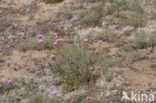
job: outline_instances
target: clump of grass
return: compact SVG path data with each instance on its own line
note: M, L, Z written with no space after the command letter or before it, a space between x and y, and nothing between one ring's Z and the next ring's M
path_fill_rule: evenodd
M74 94L70 97L70 102L74 101L76 103L80 102L80 103L85 101L85 99L87 96L87 94L85 93L80 93L78 92Z
M16 86L9 85L5 83L3 84L1 84L0 87L0 94L2 94L11 90L19 88L19 86L15 85Z
M69 86L68 91L69 89L71 90L75 89L77 87L82 84L87 84L91 81L93 74L92 76L95 67L97 64L97 63L102 65L102 63L106 63L104 61L105 57L104 59L103 57L98 55L98 53L89 51L87 44L84 44L80 42L76 41L73 45L63 45L57 49L56 57L57 57L54 64L53 70L61 73L65 81Z
M99 24L100 20L99 17L95 14L97 13L90 13L85 16L84 17L81 21L81 23L85 24L89 26L95 25Z
M39 50L52 49L52 45L53 43L52 39L48 38L44 38L43 41L44 39L43 46L39 45L41 44L39 43L37 38L32 38L30 39L29 39L23 42L18 45L18 49L25 52L29 50Z
M139 12L143 12L143 7L141 2L139 1L141 0L124 0L124 5L126 9Z
M101 40L106 41L110 42L108 41L113 41L113 38L117 37L117 35L111 31L110 30L106 30L108 31L105 31L95 34L94 37L96 40Z
M66 101L62 99L61 98L58 102L57 98L52 98L41 95L37 94L33 95L29 100L28 103L58 103L56 102L66 103Z
M133 48L144 49L148 48L149 47L153 47L155 45L156 41L155 37L156 39L156 37L154 33L147 33L143 32L139 32L133 37L135 38L131 39L131 43L132 42L129 46Z
M108 71L109 72L105 73L105 77L108 82L109 82L113 79L113 75L112 72Z
M113 3L106 3L105 6L104 5L106 15L109 15L114 13L116 9L116 5Z
M46 3L51 3L62 2L64 0L42 0Z
M125 21L126 24L134 26L135 28L144 26L146 23L146 19L142 14L138 13L136 14L134 14L128 15L126 20Z
M75 10L74 12L71 8L67 7L63 7L59 9L60 10L56 12L56 16L57 18L61 18L62 20L62 17L65 21L67 19L68 20L73 17L73 16L75 12Z

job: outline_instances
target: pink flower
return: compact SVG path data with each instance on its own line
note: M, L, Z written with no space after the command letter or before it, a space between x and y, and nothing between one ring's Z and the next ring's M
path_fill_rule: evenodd
M55 56L56 55L52 54L50 55L50 59L53 59Z
M11 84L12 82L12 80L8 80L8 84Z
M11 65L12 64L10 60L7 60L6 63L7 65Z
M98 44L102 44L103 42L104 41L100 40L99 39Z
M56 90L56 87L55 86L51 86L50 88L52 91Z
M52 90L52 95L56 95L56 90L54 90L53 92Z
M21 88L22 92L24 89L25 88Z
M55 42L58 42L59 40L57 38Z
M72 21L77 21L78 19L78 17L74 17L73 16Z
M56 40L53 44L53 46L56 46L58 43Z
M82 25L79 25L78 28L81 29L82 27Z
M88 38L82 40L85 42L88 42Z
M41 39L37 42L42 43L43 43L43 40Z
M43 36L42 35L38 35L38 37L40 40Z
M52 32L49 34L53 36L55 34Z
M74 26L71 24L69 24L68 27L70 29Z
M35 78L32 76L30 76L30 80L33 80Z

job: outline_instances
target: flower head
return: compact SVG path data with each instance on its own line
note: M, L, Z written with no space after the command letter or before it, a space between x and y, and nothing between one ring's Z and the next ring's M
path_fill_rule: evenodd
M52 91L56 90L56 87L55 86L51 86L50 88Z
M8 80L8 84L11 84L12 82L12 80Z
M59 40L57 38L55 42L58 42Z
M95 69L99 71L103 68L100 66L99 66Z
M104 41L100 40L99 39L98 44L102 44L103 42Z
M43 40L41 39L37 42L42 43L43 43Z
M51 92L53 94L51 95L56 95L56 90L55 90Z
M53 59L55 56L56 55L52 54L50 55L50 59Z
M56 46L58 43L56 40L53 44L53 46Z
M71 24L69 24L68 27L70 29L74 26Z
M89 98L88 96L86 99L87 102L90 102L91 100L90 96Z
M49 34L53 36L55 34L52 32Z
M6 63L7 65L11 65L12 64L10 60L7 60Z
M40 40L43 36L42 35L38 35L38 37Z
M82 25L79 25L78 28L81 29L82 27Z
M31 75L29 79L32 80L35 78L32 76Z
M78 17L74 17L73 16L72 21L77 21L78 19Z
M1 11L0 9L0 14L3 13L2 9Z
M88 42L88 38L82 40L85 42Z
M21 88L22 91L24 91L24 88Z

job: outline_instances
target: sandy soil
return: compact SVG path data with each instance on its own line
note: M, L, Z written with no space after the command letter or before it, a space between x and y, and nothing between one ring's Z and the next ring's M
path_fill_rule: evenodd
M10 60L12 61L11 70L6 66L5 62L1 63L0 64L0 82L7 81L9 79L18 77L22 77L30 74L26 71L28 69L26 68L38 66L40 65L40 61L44 59L45 58L47 58L47 54L46 51L30 51L26 52L26 53L15 50L10 54L12 55L7 56L3 56L3 59L6 60Z
M152 53L147 57L150 57L146 60L142 60L134 63L132 66L134 69L134 70L124 72L124 74L123 74L127 81L129 81L131 84L129 88L136 90L145 90L156 89L156 58L155 60L156 56L156 47L153 52L154 53Z

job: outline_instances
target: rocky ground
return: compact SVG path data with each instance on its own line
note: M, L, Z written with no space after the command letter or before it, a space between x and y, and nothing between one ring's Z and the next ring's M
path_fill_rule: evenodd
M147 93L152 93L156 96L156 0L150 0L103 0L103 2L85 3L87 2L82 3L78 1L65 1L58 3L46 3L41 0L0 0L0 103L58 103L56 102L65 103L85 103L89 102L94 103L128 103L132 101L121 101L123 90L129 93L132 91ZM82 78L87 71L81 71L74 72L74 67L78 68L89 68L89 71L92 71L89 80ZM51 31L58 33L59 46L57 47L53 46L53 40L50 36ZM57 89L57 94L61 94L61 99L51 94L50 88L53 84ZM37 38L39 34L43 34L44 44L40 45ZM84 81L79 83L74 77L67 78L68 73L76 76ZM49 56L53 53L57 56L54 61L49 60ZM11 70L6 64L7 59L12 61ZM83 50L86 50L87 54L80 58L76 56L81 56ZM64 70L63 71L59 68L65 68L73 69L69 72ZM72 17L78 17L78 21L72 22ZM69 29L67 26L72 23L75 28ZM88 38L87 45L82 43L85 38ZM12 80L12 84L7 84L7 80ZM76 28L78 25L82 25L81 29ZM100 66L103 70L96 70ZM98 43L99 40L103 40L101 44ZM29 80L31 76L33 76L33 80ZM136 101L138 103L140 103L144 101ZM93 57L95 59L90 63ZM77 46L77 42L81 44ZM84 47L81 51L80 47ZM73 57L74 61L69 57ZM77 50L75 46L80 49ZM87 98L91 99L90 102Z

